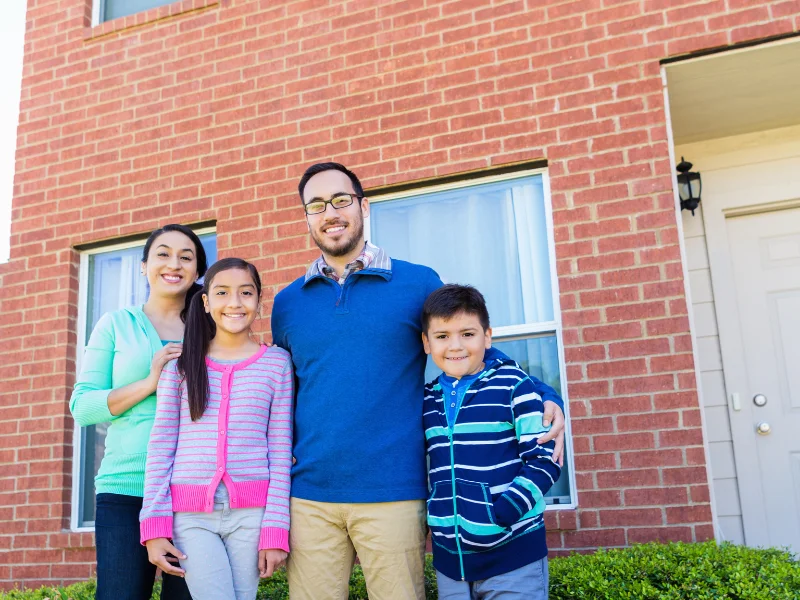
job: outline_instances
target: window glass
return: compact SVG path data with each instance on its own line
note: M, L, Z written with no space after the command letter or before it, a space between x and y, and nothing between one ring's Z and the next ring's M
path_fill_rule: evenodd
M107 21L145 11L152 8L169 4L176 0L95 0L102 3L101 21Z
M94 327L104 313L133 305L142 304L147 300L149 286L140 271L143 244L135 247L89 255L87 291L86 324L84 343L88 340ZM80 446L81 460L79 526L89 526L93 524L95 513L94 478L98 471L104 454L105 439L108 423L104 423L83 428ZM209 266L216 261L217 253L216 234L199 235L206 253Z
M519 180L479 185L372 204L370 219L371 237L393 256L432 267L446 283L472 283L486 296L493 327L554 320L546 219L541 176Z
M541 174L427 193L423 190L401 198L382 201L378 198L371 203L369 231L372 242L384 248L392 257L433 267L445 283L473 284L485 296L495 334L493 345L517 361L526 372L550 385L560 394L562 390L558 340L554 313L550 253L543 182ZM548 503L570 503L568 467L566 463L561 478L547 495ZM440 374L429 357L425 375L428 381ZM496 329L514 326L513 334L503 334Z

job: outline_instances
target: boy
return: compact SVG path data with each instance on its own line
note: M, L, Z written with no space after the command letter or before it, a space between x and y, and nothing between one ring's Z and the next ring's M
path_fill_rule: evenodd
M422 322L424 349L444 373L425 387L423 418L429 462L430 497L428 501L428 523L431 529L440 600L521 599L546 600L548 596L547 551L543 518L544 495L560 475L560 467L552 461L553 441L540 446L537 439L549 429L542 424L543 396L558 397L552 388L527 375L511 358L492 348L489 316L482 294L473 287L449 284L431 293L424 304Z

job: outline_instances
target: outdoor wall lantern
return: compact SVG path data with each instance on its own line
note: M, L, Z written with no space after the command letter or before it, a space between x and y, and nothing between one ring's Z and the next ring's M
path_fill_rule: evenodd
M690 210L694 217L694 211L698 208L701 199L701 194L702 184L700 172L692 172L692 163L687 161L681 156L681 162L675 167L678 172L677 178L681 209Z

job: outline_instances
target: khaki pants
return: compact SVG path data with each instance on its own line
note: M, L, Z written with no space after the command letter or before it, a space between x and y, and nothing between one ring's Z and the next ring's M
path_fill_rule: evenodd
M361 504L316 502L291 497L290 553L287 569L291 600L347 600L349 580L356 554L362 566L370 600L424 600L424 556L426 537L426 510L424 501L411 501Z

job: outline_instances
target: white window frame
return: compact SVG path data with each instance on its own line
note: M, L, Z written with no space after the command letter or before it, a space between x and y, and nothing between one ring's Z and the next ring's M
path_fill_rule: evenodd
M87 338L86 328L88 316L89 260L92 255L118 251L144 246L147 238L139 240L101 246L80 252L77 335L75 364L76 368L76 377L80 372L83 355ZM83 455L81 451L84 439L83 428L74 421L73 438L73 451L70 532L94 532L94 525L80 525L81 517L81 494L84 482L82 478ZM209 226L192 230L199 236L210 234L216 234L216 226ZM103 0L97 0L96 4Z
M105 21L104 17L105 9L105 4L107 0L93 0L92 5L92 27L100 26ZM177 0L165 0L162 6L170 4ZM134 15L138 13L130 13Z
M575 470L567 385L559 294L559 285L557 273L549 176L546 168L537 168L477 178L465 179L438 185L434 184L382 195L378 193L374 198L365 193L371 204L378 204L383 202L432 193L472 187L484 184L510 181L541 175L547 231L547 243L550 272L554 320L532 324L512 325L492 328L492 340L498 342L513 341L555 335L557 344L561 393L564 402L565 426L565 441L569 478L570 502L561 504L548 504L545 510L575 510L578 506L578 495ZM368 217L363 225L366 239L371 239L371 231Z
M104 8L105 0L93 0L92 5L92 25L93 27L97 26L101 24L101 14Z

